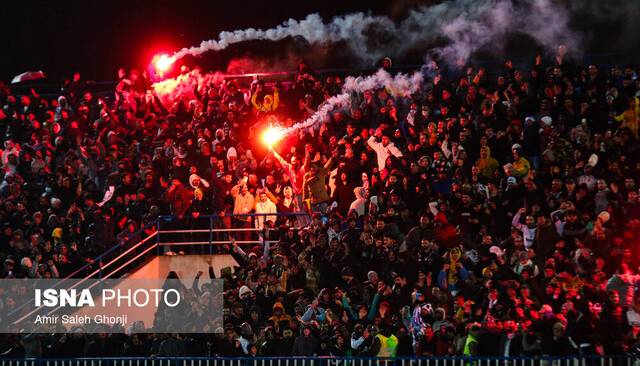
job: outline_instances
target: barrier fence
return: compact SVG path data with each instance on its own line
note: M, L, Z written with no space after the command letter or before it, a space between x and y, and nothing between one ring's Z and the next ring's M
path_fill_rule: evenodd
M294 213L221 215L202 215L198 219L188 218L179 219L172 216L160 216L135 232L125 237L119 238L118 243L58 282L52 288L67 288L66 281L72 278L80 278L69 289L77 287L91 278L105 280L111 278L118 278L140 265L153 256L162 254L170 249L181 248L188 248L201 254L215 254L219 245L230 243L229 239L239 233L247 232L255 236L254 240L243 240L236 242L240 245L267 245L278 241L278 228L271 228L256 229L254 223L255 218L276 217L286 219L294 219L309 216L304 212ZM234 227L222 221L229 219L231 223L238 218L249 218L251 227L242 228ZM21 311L29 302L17 306L8 314L11 316ZM16 321L20 322L41 309L36 308L25 314ZM58 309L50 310L49 315ZM91 288L99 283L94 283ZM148 230L150 234L144 232Z
M86 358L64 359L0 359L0 366L499 366L503 365L512 366L636 366L640 365L639 357L629 356L604 356L600 357L574 356L572 357L450 357L400 358L358 358L336 357L288 357L226 358L166 358L162 357L148 358Z
M615 65L637 64L632 55L625 53L610 52L608 53L594 53L584 54L579 62L584 65L595 63L605 70ZM35 88L43 97L52 98L59 96L61 84L54 82L53 78L9 85L16 94L29 94L30 88ZM282 81L292 82L298 71L261 72L236 74L225 74L224 79L239 79L262 80L267 82ZM331 68L314 70L321 80L329 76L338 75L342 76L354 74L375 72L378 68ZM86 87L97 95L105 97L113 95L117 80L106 80L100 81L86 80ZM481 59L476 56L473 60L472 65L486 67L490 74L499 74L503 67L503 63L492 58ZM409 64L393 66L392 70L396 72L409 72L420 69L423 65ZM517 68L527 69L531 60L528 56L512 58Z
M277 222L287 223L294 229L299 228L309 216L307 212L293 212L291 213L260 214L210 215L203 215L196 218L186 217L181 219L171 216L162 216L158 217L156 228L156 243L159 255L171 248L178 251L182 247L198 248L199 254L216 254L216 246L223 244L228 244L233 237L239 245L261 245L270 244L279 241L280 226L270 227L263 222L276 218Z

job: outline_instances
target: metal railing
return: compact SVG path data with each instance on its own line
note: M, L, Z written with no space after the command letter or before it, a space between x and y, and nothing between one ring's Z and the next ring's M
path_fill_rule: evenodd
M139 237L144 235L145 231L152 228L157 224L157 220L154 220L133 233L130 237L119 240L117 244L109 248L101 254L93 258L70 274L61 279L52 286L52 288L63 288L63 284L69 280L80 278L82 279L80 283L75 283L73 287L76 287L83 282L97 275L101 279L103 270L107 269L112 265L114 261L129 253L132 249L137 247L146 242L151 238L156 235L155 231L146 238L136 243L131 247L124 249L126 245L130 242L131 237ZM18 312L30 303L25 303L12 310L9 314L10 316ZM118 250L125 250L114 258L110 257L116 254ZM82 276L77 276L84 273L89 273ZM105 260L109 261L104 264Z
M231 227L217 228L213 226L217 219L250 218L273 216L278 218L308 216L304 211L299 213L251 214L233 215L204 215L197 218L209 224L203 229L187 229L163 230L161 225L185 225L185 220L193 223L193 219L181 219L171 216L161 216L121 240L115 245L56 283L52 288L63 288L63 284L68 280L81 273L88 273L67 289L76 288L92 278L103 280L119 276L140 265L150 256L161 255L161 249L173 246L186 246L195 247L207 245L209 254L214 254L213 245L228 244L231 240L214 240L214 233L228 235L232 233L247 232L258 234L258 240L242 241L237 241L238 245L249 244L271 244L277 240L268 240L270 232L275 232L279 228L237 228ZM180 241L167 241L166 237L172 235L187 235L187 239ZM208 241L189 240L195 234L207 234ZM41 308L35 308L21 317L15 322L19 322L38 312ZM10 316L19 312L31 302L25 302L10 312ZM129 246L133 238L143 238ZM60 308L54 308L46 315L51 315ZM101 282L95 282L87 288L92 288ZM148 235L144 234L150 229L154 229L152 233ZM165 241L161 241L161 234L164 234ZM155 248L157 254L153 254ZM254 221L249 221L252 225Z
M637 357L629 356L578 356L556 357L551 356L537 357L465 357L461 356L441 357L408 357L386 358L336 357L290 357L285 357L228 358L214 357L184 357L170 358L164 357L142 358L85 358L63 359L0 359L0 366L470 366L499 366L503 365L514 366L636 366L640 363Z
M238 245L258 244L263 245L277 242L272 234L279 232L279 226L271 227L263 223L269 218L276 217L277 221L283 219L290 219L298 223L298 218L308 216L307 212L295 212L291 213L264 213L220 215L203 215L196 218L190 217L179 219L172 216L158 216L156 242L159 255L161 250L168 247L197 246L206 246L209 254L214 254L214 246L229 243L233 237ZM255 219L263 219L262 227L257 227ZM242 221L242 227L238 226L238 219L246 219L250 221ZM240 236L249 237L243 240ZM190 228L183 228L190 225Z

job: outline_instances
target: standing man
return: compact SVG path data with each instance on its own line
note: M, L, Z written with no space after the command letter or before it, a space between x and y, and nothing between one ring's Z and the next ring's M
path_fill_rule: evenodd
M234 204L233 215L243 215L241 216L234 216L234 227L245 229L251 228L251 216L243 216L251 213L254 208L255 204L254 196L249 191L247 184L248 179L245 176L240 182L232 188L230 193L234 199ZM237 236L240 240L247 241L251 240L251 231L240 231Z
M275 204L269 198L265 189L261 189L258 193L258 200L255 204L255 214L277 214L277 208ZM274 225L277 219L277 215L269 215L267 216L256 216L255 223L255 227L260 230L265 229L265 223L267 227Z
M321 167L318 166L318 162L311 163L309 170L304 176L303 191L303 200L309 200L312 213L317 213L326 214L327 209L330 198L326 188L326 178L330 171L334 160L338 156L338 151L334 150L330 159Z
M373 136L368 139L367 144L376 152L378 165L378 168L381 172L385 167L387 158L394 155L397 159L403 157L402 153L393 143L388 136L382 134L382 129L378 128L375 132ZM380 138L380 142L376 141Z
M298 208L304 207L303 202L303 187L305 174L309 165L309 151L306 151L304 163L301 166L299 159L295 154L291 156L289 163L270 146L270 149L274 156L280 163L290 179L291 185Z

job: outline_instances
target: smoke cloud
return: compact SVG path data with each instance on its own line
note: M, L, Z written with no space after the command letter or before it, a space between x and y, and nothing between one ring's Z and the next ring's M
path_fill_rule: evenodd
M360 94L373 89L384 88L391 94L395 96L409 96L417 92L422 87L424 80L423 76L421 72L416 72L410 75L400 74L393 76L381 69L376 73L372 75L364 77L346 77L341 93L328 99L320 106L316 112L307 119L283 130L285 136L295 133L302 129L310 128L314 128L323 123L332 111L338 108L345 108L349 106L352 100L353 94Z
M403 20L396 22L385 16L375 16L363 13L355 13L336 17L325 23L318 14L311 14L301 20L290 19L274 28L266 29L249 29L221 32L218 38L204 41L198 46L182 49L171 56L174 61L188 55L197 56L205 52L222 50L233 44L253 40L279 41L289 37L302 37L312 44L324 44L344 42L358 58L369 63L376 61L385 56L398 57L415 48L428 50L431 57L436 56L446 62L455 63L467 60L473 52L484 46L500 47L510 33L525 33L544 46L553 47L559 44L566 44L571 50L579 49L581 40L569 27L569 9L551 0L516 1L512 0L454 0L431 6L422 6L410 11ZM443 42L445 46L433 46Z
M424 76L420 71L409 75L401 73L393 76L380 68L375 74L362 77L347 77L344 81L341 93L328 99L319 107L317 111L306 120L297 123L283 130L283 135L287 136L307 128L315 128L326 121L331 112L338 108L345 108L349 107L354 96L369 90L384 88L393 96L409 96L419 91L424 83ZM219 72L203 74L197 69L172 78L153 84L154 91L164 103L170 103L180 96L194 97L194 88L201 89L203 85L218 84L223 81L225 75Z
M289 52L285 55L269 57L270 58L245 56L233 58L228 62L225 74L244 74L268 72L279 72L295 70L298 66L302 58L297 56L293 52Z

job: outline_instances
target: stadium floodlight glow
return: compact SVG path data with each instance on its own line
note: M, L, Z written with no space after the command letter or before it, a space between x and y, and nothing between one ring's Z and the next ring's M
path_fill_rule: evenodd
M261 138L264 144L270 148L284 138L283 128L277 127L273 127L273 126L266 129L262 134Z
M155 55L153 62L155 68L158 72L163 73L169 70L175 61L174 59L166 54Z

